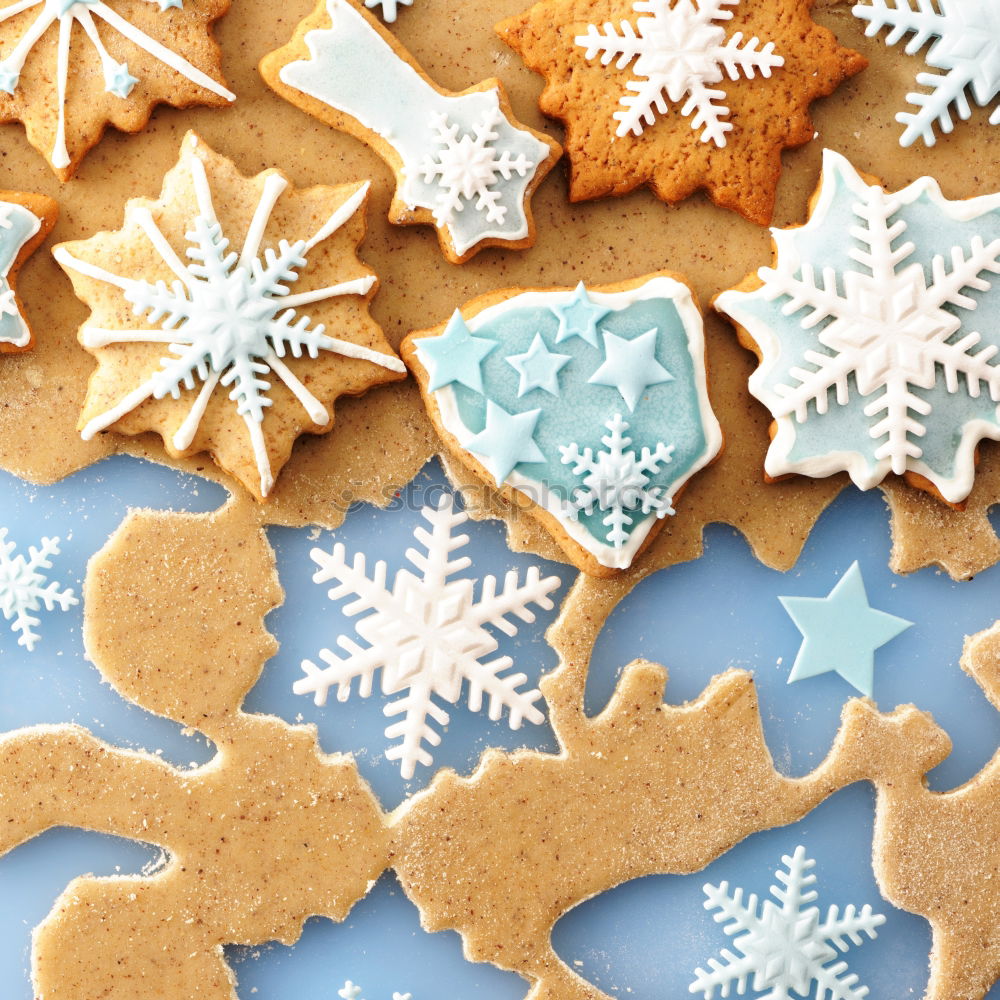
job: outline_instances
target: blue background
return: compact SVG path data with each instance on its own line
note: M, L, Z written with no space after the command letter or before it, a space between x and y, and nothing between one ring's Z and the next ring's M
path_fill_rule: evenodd
M871 604L917 624L876 654L875 696L883 710L910 700L931 711L955 741L953 755L931 775L934 788L947 789L973 776L997 747L998 719L978 688L957 666L963 638L1000 618L1000 568L961 584L932 569L902 579L888 572L889 524L880 494L845 493L822 518L795 570L782 575L757 564L744 541L728 528L710 527L703 559L659 573L639 586L615 612L598 641L587 698L592 711L604 706L623 664L640 654L669 666L668 702L696 697L711 676L731 664L755 671L768 740L779 768L793 775L807 772L827 751L851 687L835 674L786 684L801 637L777 600L779 595L825 596L854 559L860 561ZM896 910L880 898L869 867L873 795L865 785L841 791L797 825L752 837L698 875L639 879L582 905L562 919L554 932L558 953L601 988L632 1000L687 997L692 972L728 942L702 905L702 884L724 880L765 894L781 856L802 843L817 862L819 905L869 902L888 917L877 938L846 956L875 1000L920 997L926 984L929 931L923 920ZM411 991L415 1000L520 1000L528 987L516 976L464 961L456 934L426 934L392 876L386 875L343 925L311 920L297 947L230 948L242 1000L333 1000L346 978L363 985L365 1000L390 1000L393 990ZM353 627L312 580L311 546L332 547L330 533L271 528L286 600L267 620L282 647L247 700L249 709L317 723L326 750L352 750L387 810L427 782L427 768L406 784L385 760L381 695L320 708L290 692L301 662ZM208 743L121 700L83 657L80 607L43 614L35 653L26 652L0 620L0 732L40 722L77 721L113 744L157 750L180 767L205 762L213 753ZM52 487L37 488L0 474L0 520L23 553L45 533L64 539L50 576L79 591L87 562L133 506L211 511L225 500L219 487L132 459L115 458ZM138 872L158 858L156 849L98 835L58 829L0 859L0 994L7 1000L30 1000L29 957L31 931L73 875ZM350 549L386 559L392 576L420 518L419 508L445 484L438 466L430 465L391 511L354 508L336 535ZM434 763L470 771L485 745L555 747L547 725L513 731L457 707ZM467 524L476 576L533 562L508 552L500 524ZM541 636L554 611L500 646L533 681L556 662ZM574 574L563 567L548 566L568 583Z

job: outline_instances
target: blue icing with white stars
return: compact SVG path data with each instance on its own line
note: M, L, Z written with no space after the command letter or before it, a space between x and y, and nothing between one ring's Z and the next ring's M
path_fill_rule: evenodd
M24 346L30 341L30 333L24 320L20 313L7 277L9 271L24 246L40 229L40 221L33 213L19 204L0 202L0 343Z

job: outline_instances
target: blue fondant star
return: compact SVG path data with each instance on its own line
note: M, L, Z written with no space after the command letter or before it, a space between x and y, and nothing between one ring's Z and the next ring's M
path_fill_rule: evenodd
M499 487L520 462L544 461L545 457L534 440L535 428L542 410L536 409L513 415L491 400L487 400L485 429L468 441L465 448L480 457Z
M575 290L573 298L567 303L549 307L560 321L555 340L559 343L574 336L578 336L597 348L597 323L613 310L593 303L584 285L581 281Z
M429 391L434 391L455 381L477 392L483 392L481 361L497 347L497 341L473 336L460 312L456 310L441 336L421 339L417 343L417 353L429 376Z
M630 340L603 330L605 361L588 380L591 384L609 386L617 389L631 412L647 388L673 380L671 373L656 360L655 355L658 333L658 329L654 328Z
M116 64L113 69L107 73L105 83L107 91L123 99L128 97L138 82L138 78L131 75L126 63Z
M859 564L855 561L826 598L784 597L778 598L804 637L803 641L788 679L789 683L828 672L836 672L863 694L872 697L874 674L874 651L914 624L899 617L870 608Z
M519 397L535 389L541 389L555 396L560 396L560 391L558 374L565 365L571 360L571 356L550 351L540 334L536 333L530 348L526 353L506 357L507 362L518 372L520 378L518 392Z

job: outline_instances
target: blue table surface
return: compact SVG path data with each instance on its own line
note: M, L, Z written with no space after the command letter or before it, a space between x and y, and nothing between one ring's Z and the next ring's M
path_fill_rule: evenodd
M801 636L777 599L779 595L825 596L854 560L859 560L872 606L916 623L876 654L875 698L883 710L908 701L932 712L954 740L953 755L930 775L934 788L948 789L972 777L995 752L1000 731L994 709L958 665L963 639L1000 618L1000 567L958 584L933 568L902 578L888 571L889 520L880 494L848 491L822 517L794 571L780 574L757 563L744 540L726 526L708 528L704 558L652 576L622 602L598 639L588 690L588 709L599 711L612 691L622 665L641 655L670 667L667 701L681 702L698 695L712 675L733 664L755 672L767 737L778 767L791 775L805 773L826 753L851 687L834 674L786 684ZM802 844L816 861L820 906L870 903L888 918L878 937L845 956L875 1000L920 997L926 984L930 932L924 920L895 909L880 897L870 868L873 792L863 784L838 793L796 825L750 837L703 872L689 877L648 877L612 890L572 910L555 927L555 948L579 972L613 995L643 1000L687 997L693 970L729 942L702 906L702 884L724 880L765 895L782 855ZM241 1000L333 1000L347 978L363 986L365 1000L390 1000L393 991L411 992L414 1000L520 1000L527 985L514 975L464 961L457 934L422 932L417 911L388 873L341 925L313 919L296 947L231 948ZM388 810L425 785L431 772L424 768L408 783L384 757L382 696L319 707L290 691L301 664L354 626L312 581L315 530L269 529L287 599L267 620L282 646L247 699L248 709L316 723L325 749L350 752ZM116 745L157 750L177 765L201 764L213 755L209 743L120 699L84 658L81 637L82 607L42 614L41 640L30 654L0 620L0 732L38 723L78 722ZM44 534L64 539L50 576L80 591L87 561L133 507L205 511L221 506L226 495L218 486L129 458L114 458L51 487L36 487L0 473L0 520L23 553ZM7 1000L30 1000L30 936L67 882L77 874L139 873L159 856L151 846L59 828L0 859L0 995ZM334 537L397 570L419 521L419 504L444 483L442 471L432 462L393 511L354 507ZM434 764L469 773L486 746L556 748L548 725L511 730L457 705ZM476 576L538 562L507 550L501 524L468 524ZM556 662L542 635L555 611L500 645L533 681ZM564 566L544 566L563 578L562 598L574 573Z

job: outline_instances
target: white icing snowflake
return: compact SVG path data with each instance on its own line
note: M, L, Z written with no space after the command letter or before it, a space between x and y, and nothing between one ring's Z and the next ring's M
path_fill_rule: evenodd
M559 448L563 464L572 465L574 474L583 477L583 488L576 490L567 510L569 516L576 518L582 513L590 514L596 506L599 510L608 512L602 523L609 527L608 543L618 549L628 541L628 529L638 511L644 516L653 513L658 519L673 514L672 499L662 487L651 485L652 476L659 472L660 466L671 461L675 446L657 443L653 450L645 446L640 454L629 448L633 441L625 434L629 426L619 413L604 423L610 433L601 439L606 449L595 454L591 448L580 449L575 443Z
M824 163L823 194L806 228L772 231L778 252L775 267L760 268L761 289L752 293L727 292L718 298L719 308L744 324L763 349L762 364L751 379L751 389L770 409L780 424L768 455L767 473L776 477L794 471L826 475L835 468L846 468L857 485L868 490L888 474L914 471L930 479L948 502L958 503L971 492L974 463L952 473L926 465L919 440L927 435L935 414L930 390L976 399L985 391L994 402L1000 402L1000 331L969 329L978 302L967 293L991 289L987 275L1000 274L1000 237L988 243L979 235L971 235L966 246L953 246L948 257L934 255L926 272L908 235L905 207L925 198L941 209L941 220L973 218L987 200L1000 208L1000 199L947 203L934 182L926 178L893 195L864 181L844 158L828 151ZM829 451L842 462L827 470L797 467L787 457L794 434L790 419L802 424L821 422L831 407L860 407L869 422L870 453L849 461L844 444L833 441ZM798 241L822 230L830 207L843 183L856 224L841 245L856 266L842 272L801 259ZM797 318L801 330L816 330L817 349L778 345L768 325L746 311L747 299L781 300L780 314ZM988 430L971 420L954 435L953 454L970 450Z
M79 24L90 41L100 60L106 91L125 100L139 81L130 74L127 64L115 61L103 44L95 21L95 17L152 57L198 85L230 101L237 99L233 93L178 54L136 27L101 0L17 0L0 11L0 24L29 9L41 7L38 16L24 31L12 52L0 61L0 91L15 94L25 61L38 42L53 24L58 22L58 50L56 72L58 118L55 142L50 161L57 169L70 165L65 136L65 110L70 72L69 55L75 24ZM182 6L182 0L148 0L158 3L161 11Z
M71 589L62 590L58 582L47 583L44 571L53 568L50 557L59 554L59 538L42 538L40 549L30 545L28 560L22 554L14 555L16 544L7 540L7 528L0 528L0 609L7 621L12 621L12 631L19 634L17 642L31 652L40 636L33 628L39 624L39 619L31 614L41 609L52 610L57 606L64 611L79 603Z
M831 906L822 920L819 907L808 905L819 897L812 887L817 877L809 872L815 865L800 845L791 856L781 857L786 870L774 872L779 885L773 885L770 890L779 903L764 899L758 908L758 896L751 894L744 905L742 888L730 895L728 881L716 886L704 885L706 910L718 910L713 919L718 923L729 922L723 929L727 935L740 935L732 940L737 953L723 948L719 959L708 959L710 972L698 967L689 992L701 992L710 1000L718 988L726 998L734 987L742 997L752 976L751 988L757 993L768 990L759 1000L791 1000L792 996L807 997L815 984L815 1000L863 1000L869 988L858 984L857 974L849 973L846 961L831 962L850 947L877 936L876 928L885 922L885 917L874 913L867 903L859 911L850 903L841 916L838 906Z
M385 736L401 741L386 752L387 759L400 761L402 777L412 778L416 764L431 765L433 756L422 744L438 745L442 739L427 719L445 727L450 717L433 699L434 694L454 705L461 697L463 682L468 682L468 703L471 711L480 711L484 693L489 696L489 717L496 721L507 707L511 729L518 729L524 719L537 724L545 718L536 706L541 692L518 690L528 679L522 673L501 676L514 662L507 655L483 663L484 657L497 651L498 641L485 626L489 625L512 637L518 628L507 618L512 615L529 624L536 619L529 604L548 610L554 606L548 595L560 585L559 577L541 578L537 566L529 568L523 586L515 569L507 573L500 593L494 576L483 577L479 599L474 597L474 579L452 577L472 564L468 557L450 559L451 554L469 543L468 535L453 536L453 530L468 519L464 512L454 512L452 497L446 496L437 508L425 507L422 513L432 530L419 527L413 533L426 552L409 549L406 557L421 573L420 578L404 568L397 573L391 590L386 585L386 562L377 562L371 579L366 574L366 558L360 553L348 564L344 545L338 542L331 553L315 547L310 554L320 568L313 578L315 582L339 581L328 593L331 600L357 595L343 610L347 616L372 611L357 623L356 632L368 645L364 647L342 634L337 643L348 655L343 659L327 648L319 653L328 666L321 669L307 659L301 664L306 675L294 684L295 694L314 693L316 705L324 705L330 688L336 686L338 701L348 700L353 679L358 677L360 697L370 696L375 672L381 670L381 691L388 695L407 692L384 708L387 716L403 715L403 719L387 727Z
M505 221L507 210L500 202L504 192L496 188L498 177L508 181L515 173L523 178L538 165L523 153L513 156L508 149L500 153L492 145L499 137L496 127L505 120L499 107L489 110L473 129L473 133L458 137L460 125L450 122L446 114L436 114L431 122L439 147L434 156L426 155L419 168L426 183L437 183L439 190L433 211L436 224L443 226L453 220L455 213L463 211L467 202L474 198L476 211L485 213L486 221L501 224Z
M385 21L389 23L395 22L398 12L399 5L407 6L412 5L413 0L365 0L365 6L369 9L380 7Z
M774 53L774 43L761 44L755 36L744 44L742 31L725 40L725 28L717 22L730 20L734 13L723 8L737 4L740 0L700 0L697 7L692 0L677 0L672 7L669 0L633 0L633 12L640 15L634 28L630 22L621 22L620 33L609 21L602 32L594 25L589 25L586 34L575 37L575 44L585 48L588 61L600 54L604 67L616 60L616 69L623 70L634 59L633 75L640 79L627 82L628 93L619 100L623 109L613 115L619 123L616 135L641 134L645 125L653 125L656 113L667 114L669 102L676 105L687 95L680 114L691 117L692 129L702 129L701 138L724 148L727 134L734 126L725 120L730 110L722 103L726 91L709 86L722 81L725 72L733 82L742 75L751 80L757 71L765 78L784 63L783 57Z
M908 147L919 137L930 147L936 143L935 124L946 134L954 129L953 114L966 121L971 115L970 94L980 107L985 107L1000 94L1000 4L993 0L937 0L938 8L929 0L915 0L916 8L907 0L871 0L869 4L859 3L852 8L855 16L868 22L865 33L869 38L888 26L887 45L895 45L908 35L912 35L905 47L906 54L914 55L933 39L925 58L928 65L944 73L921 72L916 77L917 84L930 89L926 92L915 92L907 94L907 101L918 109L914 112L900 112L895 119L906 127L900 139L901 146ZM1000 106L996 106L989 119L991 124L1000 124Z
M376 278L368 276L296 295L289 294L289 286L297 280L311 250L342 227L363 204L369 185L363 183L308 240L280 241L277 252L269 247L260 260L259 248L274 206L289 183L275 173L267 177L241 252L231 252L215 213L202 159L192 152L188 158L200 213L192 220L187 255L193 263L185 265L164 237L148 208L131 206L129 219L138 225L177 279L170 285L119 275L75 258L62 247L53 252L62 266L121 289L134 312L158 329L115 330L84 327L81 341L88 348L131 342L168 345L169 354L161 360L161 368L109 410L90 421L81 432L85 440L106 429L149 398L180 397L181 392L202 384L186 419L171 440L179 452L191 446L216 385L230 388L229 396L247 426L260 477L262 495L267 496L274 482L262 428L265 409L271 405L267 375L273 373L283 382L318 426L330 422L326 408L281 360L285 355L317 357L320 350L368 361L393 371L406 371L397 358L325 334L323 325L310 326L309 317L295 313L297 308L339 296L367 294Z

